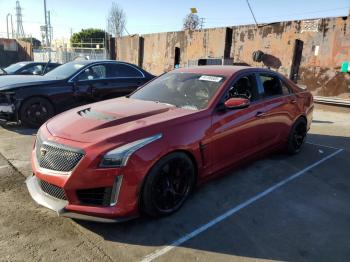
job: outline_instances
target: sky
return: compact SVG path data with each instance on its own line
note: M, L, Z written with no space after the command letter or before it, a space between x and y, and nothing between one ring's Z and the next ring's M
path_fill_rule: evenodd
M255 23L245 0L180 0L175 1L155 0L144 1L138 0L116 0L115 2L124 9L127 19L126 29L131 34L140 34L181 30L183 18L189 13L191 7L197 7L199 17L205 18L205 28L250 24ZM53 27L54 39L70 38L71 32L77 32L84 28L97 28L106 29L106 19L112 0L47 0L47 9L51 11L51 23ZM349 11L350 0L249 0L251 6L258 22L262 23L310 18L341 16L347 16ZM44 13L43 0L20 0L23 18L23 25L25 33L41 40L40 25L44 25ZM0 0L0 37L6 37L6 14L12 13L15 28L15 10L16 0Z

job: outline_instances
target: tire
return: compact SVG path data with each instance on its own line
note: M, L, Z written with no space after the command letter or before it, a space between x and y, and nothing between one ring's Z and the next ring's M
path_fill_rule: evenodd
M300 152L305 142L305 140L307 133L307 123L305 119L303 118L298 118L296 122L294 124L290 132L288 140L287 153L292 154L296 154Z
M54 108L50 101L44 98L38 97L32 97L34 98L30 98L23 103L20 109L19 116L22 125L32 128L37 128L39 127L50 118L54 115Z
M184 153L180 152L176 152L165 156L158 161L151 169L146 178L141 192L140 207L142 212L152 217L159 217L169 215L177 211L182 205L188 197L194 186L195 178L195 169L192 160Z

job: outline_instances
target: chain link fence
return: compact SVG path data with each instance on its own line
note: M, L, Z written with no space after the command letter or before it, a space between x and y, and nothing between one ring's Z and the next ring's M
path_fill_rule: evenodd
M54 50L50 50L50 55L48 50L42 49L33 50L34 61L41 62L46 62L50 60L53 62L64 63L78 59L100 60L107 59L107 53L105 48L71 48L69 49L59 48Z

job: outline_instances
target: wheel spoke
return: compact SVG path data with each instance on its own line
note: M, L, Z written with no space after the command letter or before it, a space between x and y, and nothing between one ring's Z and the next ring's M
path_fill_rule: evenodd
M160 172L157 183L155 183L156 189L152 191L155 193L154 201L157 206L161 210L170 211L176 208L180 204L184 201L191 185L190 184L189 180L191 176L190 172L192 172L190 164L182 158L177 158L171 160L161 167Z

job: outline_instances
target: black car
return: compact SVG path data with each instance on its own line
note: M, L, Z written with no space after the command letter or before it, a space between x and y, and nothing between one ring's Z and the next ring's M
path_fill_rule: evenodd
M24 62L19 62L11 65L1 70L0 75L43 75L57 67L61 65L62 64L49 62L49 63L42 62L22 61Z
M75 61L64 64L43 76L2 76L0 80L0 118L10 121L16 121L30 127L38 127L48 119L54 115L77 106L116 97L124 96L130 93L153 78L154 76L134 65L128 63L115 61L99 61L85 60L83 61Z

